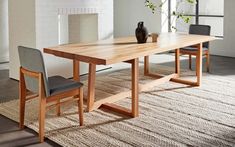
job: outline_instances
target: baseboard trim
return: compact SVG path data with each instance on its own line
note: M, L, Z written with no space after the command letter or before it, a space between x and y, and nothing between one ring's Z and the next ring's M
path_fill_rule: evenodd
M8 61L3 61L5 62L0 62L0 64L6 64L10 62Z

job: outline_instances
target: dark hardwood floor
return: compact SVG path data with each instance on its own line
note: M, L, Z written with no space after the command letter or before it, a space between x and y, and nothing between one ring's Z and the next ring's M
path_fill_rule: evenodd
M35 147L44 146L42 147L61 146L48 139L45 139L45 142L43 143L39 143L38 134L34 131L28 128L26 128L23 130L19 130L18 125L18 123L13 121L9 119L4 116L0 115L0 146L3 147L21 147L26 146Z

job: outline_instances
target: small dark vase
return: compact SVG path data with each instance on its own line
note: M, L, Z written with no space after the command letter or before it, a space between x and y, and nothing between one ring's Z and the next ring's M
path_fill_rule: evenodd
M139 21L138 26L136 29L135 33L138 43L146 43L146 42L148 38L148 32L146 27L144 27L144 22L140 22Z

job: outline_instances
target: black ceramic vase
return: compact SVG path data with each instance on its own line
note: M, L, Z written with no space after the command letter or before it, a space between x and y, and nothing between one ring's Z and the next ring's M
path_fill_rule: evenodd
M144 22L140 22L139 21L138 26L136 29L135 33L138 43L146 43L146 42L148 38L148 32L146 28L145 26L144 28Z

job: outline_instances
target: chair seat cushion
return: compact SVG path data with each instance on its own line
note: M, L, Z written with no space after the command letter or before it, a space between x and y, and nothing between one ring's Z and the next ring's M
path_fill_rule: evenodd
M60 76L51 76L53 77L49 77L48 80L50 90L50 94L51 96L57 94L67 91L79 88L83 86L83 84L79 82L78 82L68 79L65 78Z
M196 47L186 47L184 48L179 49L185 51L190 51L194 52L195 51L196 53L197 49ZM208 51L208 48L203 47L203 51Z

